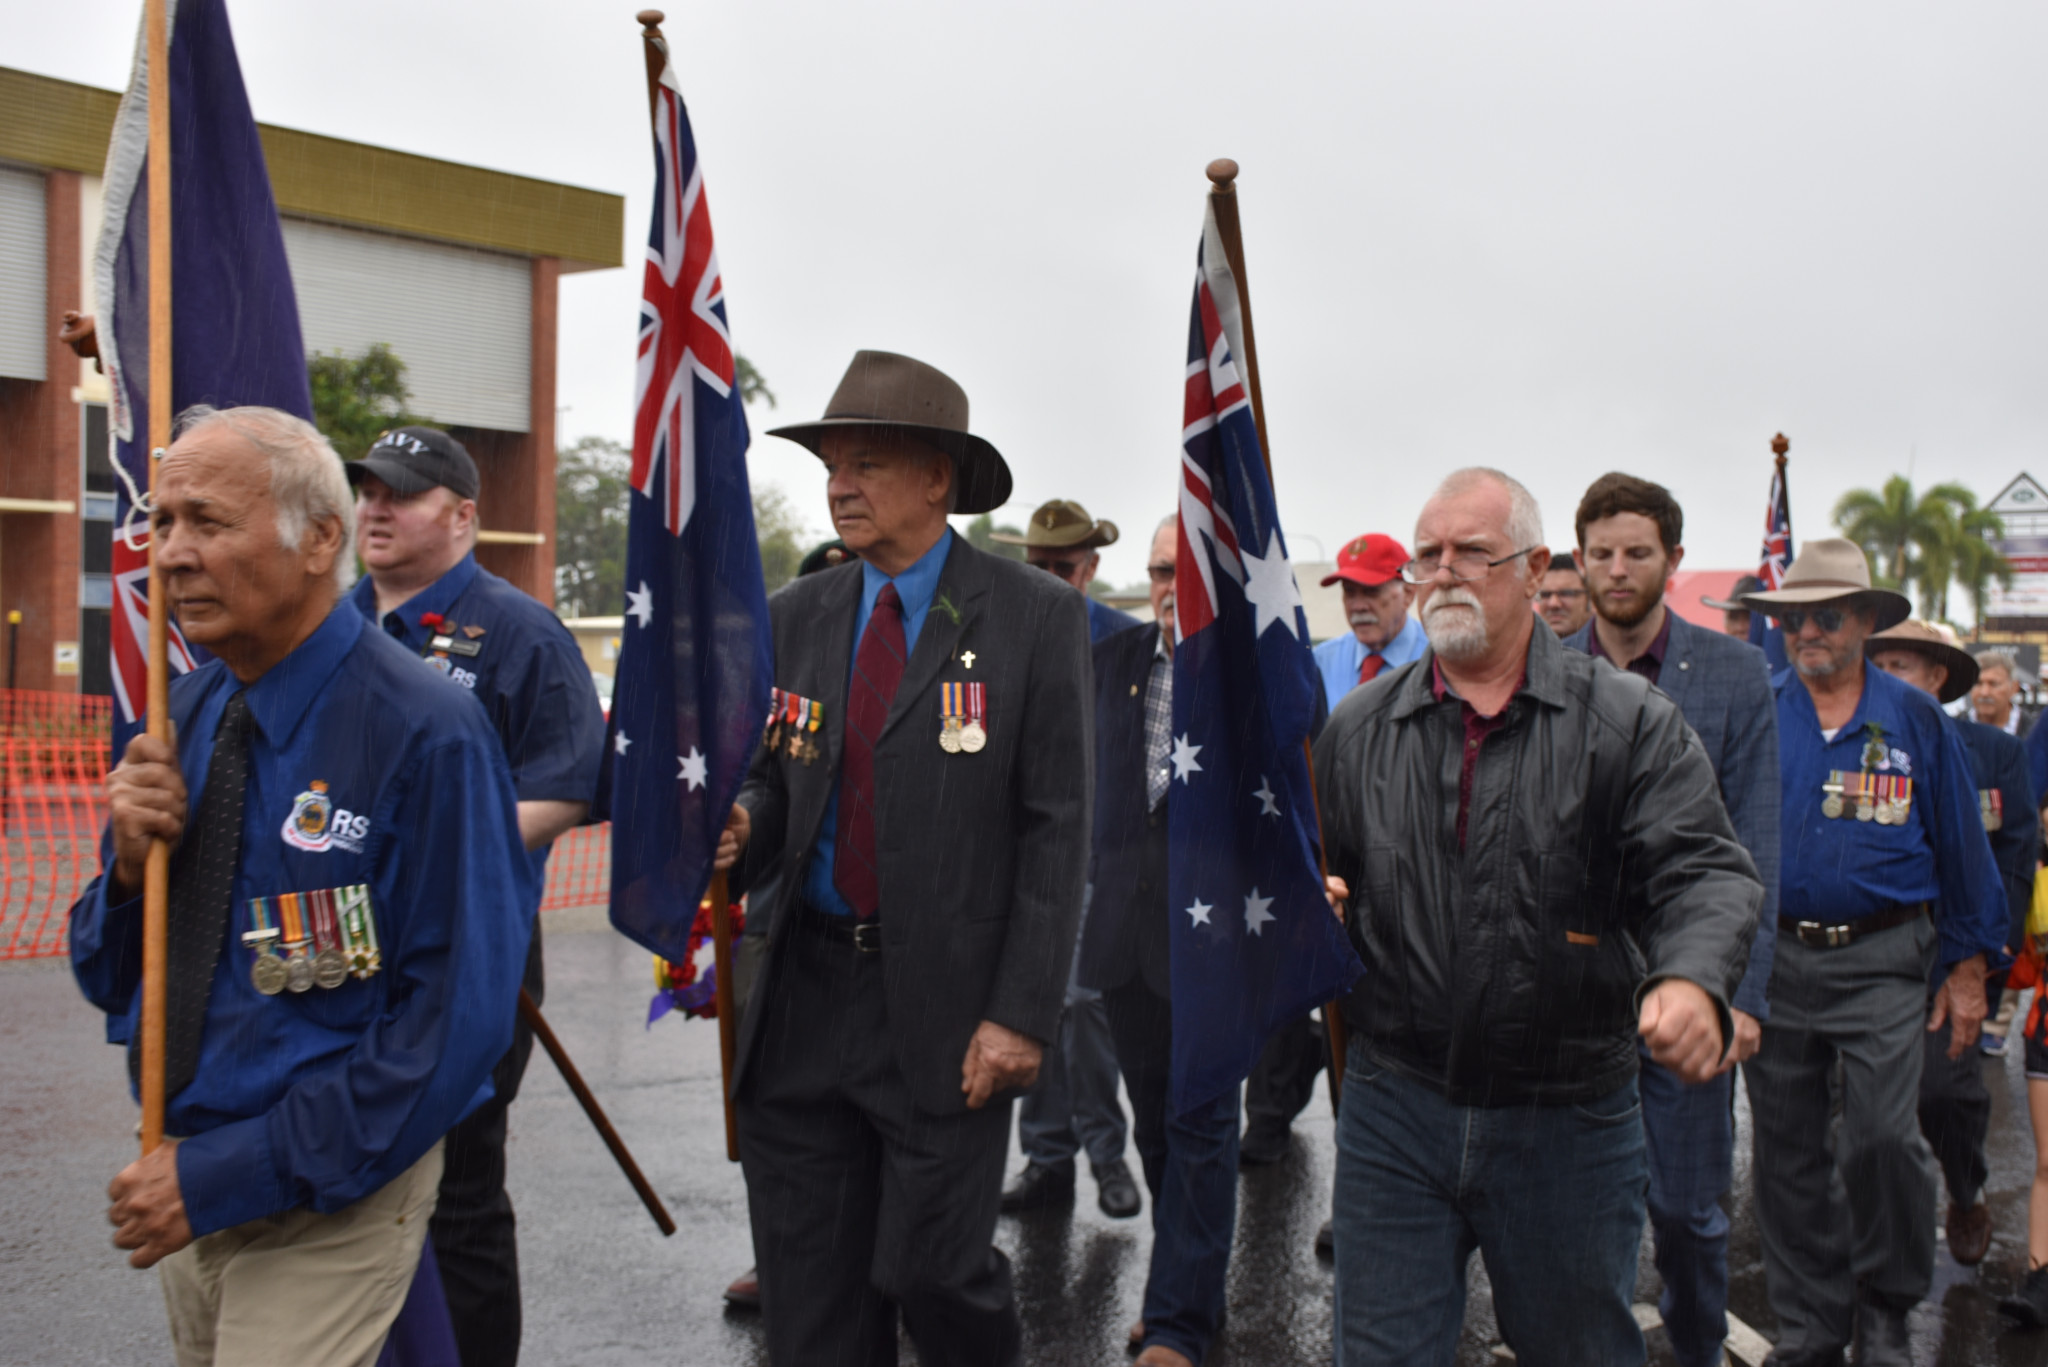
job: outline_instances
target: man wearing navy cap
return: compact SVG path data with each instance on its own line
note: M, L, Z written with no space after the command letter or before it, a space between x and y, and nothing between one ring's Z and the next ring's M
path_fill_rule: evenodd
M1324 588L1341 583L1346 620L1351 632L1320 644L1313 653L1324 683L1328 705L1333 709L1352 688L1422 656L1427 644L1421 625L1408 615L1415 591L1400 578L1400 567L1410 559L1406 549L1392 537L1373 532L1353 539L1341 550L1334 572L1320 580Z
M588 669L572 636L548 608L476 563L478 471L465 447L442 430L407 426L381 435L362 459L345 466L356 492L360 556L369 573L349 595L363 616L483 703L509 762L516 791L520 832L537 882L543 881L550 842L583 819L595 787L603 742L603 718ZM521 1318L514 1214L504 1187L507 1116L532 1047L531 1031L518 1021L511 1048L493 1071L495 1095L449 1133L432 1241L463 1361L469 1367L517 1363ZM536 922L524 982L537 1003L543 996L541 936Z

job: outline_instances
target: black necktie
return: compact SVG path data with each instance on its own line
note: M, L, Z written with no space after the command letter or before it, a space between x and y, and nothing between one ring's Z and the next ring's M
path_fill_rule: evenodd
M228 701L217 730L204 791L196 815L188 823L171 866L168 917L167 984L165 1051L165 1098L175 1097L194 1078L212 981L230 921L233 879L239 863L248 765L247 745L251 718L245 694L238 690ZM131 1068L139 1068L139 1045L131 1051Z

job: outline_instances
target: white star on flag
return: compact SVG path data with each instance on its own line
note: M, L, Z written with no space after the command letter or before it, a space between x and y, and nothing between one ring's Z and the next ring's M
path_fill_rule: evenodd
M1270 780L1262 774L1262 787L1251 794L1261 802L1261 815L1278 817L1280 813L1274 795L1270 789Z
M1195 758L1204 747L1190 744L1185 734L1176 738L1171 760L1175 770L1174 777L1184 782L1189 781L1189 775L1193 772L1202 771L1203 767Z
M686 758L678 755L679 765L678 779L686 782L691 789L704 787L707 776L707 760L694 745Z
M1271 897L1261 898L1255 887L1245 901L1245 916L1247 932L1253 935L1260 935L1263 924L1276 920L1267 909L1273 901Z
M1198 897L1193 905L1186 909L1187 913L1191 916L1193 925L1210 925L1209 916L1214 907L1210 904L1204 904Z
M622 757L626 754L631 742L627 735L621 730L615 734L615 752Z
M627 614L636 618L639 626L645 628L650 624L653 613L651 598L651 590L644 579L637 590L628 590Z
M1303 603L1288 560L1278 542L1277 529L1269 532L1266 557L1261 558L1248 548L1240 548L1246 575L1243 594L1255 610L1255 641L1273 623L1283 623L1291 635L1297 635L1297 611Z

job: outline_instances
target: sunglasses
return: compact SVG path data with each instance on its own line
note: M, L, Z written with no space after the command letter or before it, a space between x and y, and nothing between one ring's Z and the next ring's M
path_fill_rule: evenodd
M1172 583L1176 576L1176 566L1172 563L1165 564L1152 564L1147 566L1147 573L1154 584L1165 584Z
M1798 609L1789 609L1779 612L1778 618L1785 632L1795 635L1802 631L1809 617L1824 634L1838 631L1847 619L1847 614L1840 609L1824 607L1812 610Z
M1070 580L1084 562L1081 558L1069 560L1044 560L1036 562L1038 567L1064 580Z

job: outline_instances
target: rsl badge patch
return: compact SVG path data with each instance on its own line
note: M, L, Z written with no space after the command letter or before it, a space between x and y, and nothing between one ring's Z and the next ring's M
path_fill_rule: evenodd
M324 781L314 779L308 790L299 794L282 829L282 837L287 844L302 850L317 852L329 849L333 842L332 821L334 808Z

